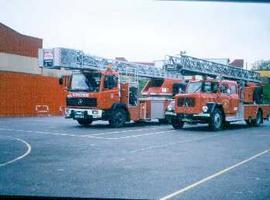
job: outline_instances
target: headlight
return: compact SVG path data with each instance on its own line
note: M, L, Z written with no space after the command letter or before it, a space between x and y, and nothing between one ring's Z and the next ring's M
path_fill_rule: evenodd
M167 108L168 111L172 111L173 110L172 106L169 105Z
M202 110L205 114L208 110L208 107L207 106L204 106L203 105Z
M93 110L92 113L94 114L98 114L98 111L97 110Z
M70 111L71 112L69 108L65 108L65 115L70 115Z
M173 101L175 100L171 101L167 108L168 111L173 111L175 106L175 101Z

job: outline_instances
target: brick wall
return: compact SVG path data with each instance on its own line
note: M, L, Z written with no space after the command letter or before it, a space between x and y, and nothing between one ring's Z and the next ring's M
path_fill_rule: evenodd
M0 117L7 116L35 116L46 115L44 116L53 115L62 115L64 111L65 105L65 101L66 93L63 87L59 85L58 78L48 77L23 73L11 72L0 72Z
M42 48L42 39L37 38L24 35L19 33L5 25L1 23L0 24L0 52L15 54L23 56L34 57L38 57L38 48Z

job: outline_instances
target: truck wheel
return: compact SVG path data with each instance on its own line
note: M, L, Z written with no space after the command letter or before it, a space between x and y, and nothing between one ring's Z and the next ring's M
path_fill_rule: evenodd
M77 121L80 125L84 126L88 126L92 124L91 123L94 121L90 119L78 119Z
M246 124L251 127L253 125L252 121L248 119L249 120L245 120Z
M222 113L220 109L215 109L212 114L210 119L209 126L211 130L216 131L217 131L223 128L223 117Z
M138 121L134 121L134 123L140 125L145 124L145 121L143 120L136 120Z
M176 118L172 118L171 121L171 123L174 129L179 129L183 128L184 124L184 122Z
M114 128L118 128L124 126L124 125L127 120L127 114L125 110L123 109L117 109L113 112L111 120L109 120L110 126Z
M256 117L255 121L254 119L253 122L253 126L257 126L255 127L261 126L259 125L263 123L263 119L262 112L261 110L258 110Z
M230 122L226 121L225 123L224 121L224 128L229 128L230 126Z
M168 120L166 119L160 119L158 120L160 124L168 124Z

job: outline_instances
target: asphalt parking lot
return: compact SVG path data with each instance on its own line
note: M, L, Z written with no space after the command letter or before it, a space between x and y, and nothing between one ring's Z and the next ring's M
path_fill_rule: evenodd
M155 122L143 124L127 124L125 128L111 129L106 122L96 122L90 127L82 127L77 125L76 121L64 119L63 117L38 117L34 118L0 118L0 195L25 195L75 197L87 197L145 199L244 199L270 199L270 123L268 122L257 128L249 128L243 123L235 124L225 130L217 132L209 132L206 125L187 126L182 130L175 130L169 125L161 125Z

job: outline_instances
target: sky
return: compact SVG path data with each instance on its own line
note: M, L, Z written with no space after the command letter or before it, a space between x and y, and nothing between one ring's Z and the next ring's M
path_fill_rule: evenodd
M193 2L138 0L98 0L94 1L88 0L0 0L0 22L23 34L43 38L43 48L63 47L79 49L91 54L109 58L124 57L131 61L152 61L164 59L164 55L175 55L182 51L186 51L188 55L201 58L242 58L250 65L257 60L270 59L270 4L205 2Z

